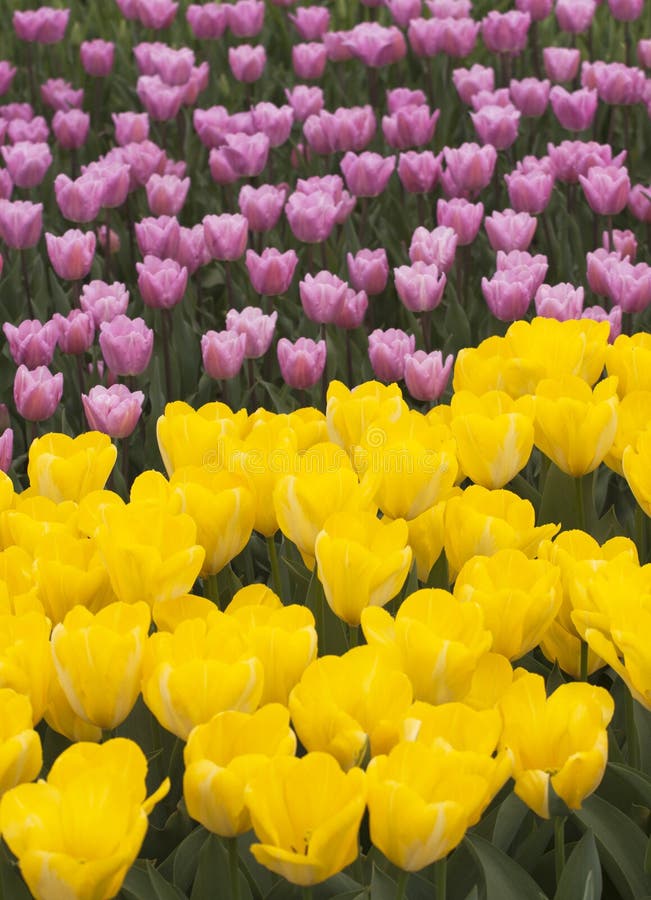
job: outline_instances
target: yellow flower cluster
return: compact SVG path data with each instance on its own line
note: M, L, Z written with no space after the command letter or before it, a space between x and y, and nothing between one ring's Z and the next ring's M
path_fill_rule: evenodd
M6 475L0 480L0 830L35 897L104 900L115 895L145 836L148 812L169 787L166 782L146 800L144 755L134 743L120 738L98 743L129 717L139 696L160 725L185 743L183 790L188 813L213 833L230 839L254 828L257 861L298 885L312 886L356 859L361 818L368 807L371 842L396 865L411 873L447 856L511 776L517 793L539 816L548 817L554 794L575 810L598 785L605 769L613 702L608 692L585 681L563 684L547 697L542 677L512 665L536 648L574 678L608 664L651 710L651 572L640 564L634 542L620 536L601 544L584 532L536 521L533 505L505 487L527 464L534 447L575 478L605 463L624 475L647 513L651 502L650 388L644 357L651 349L639 335L607 345L608 323L535 319L458 356L452 404L423 413L409 409L396 386L330 384L325 415L309 408L285 416L260 410L251 415L214 402L196 411L184 403L171 403L158 423L158 440L167 475L146 471L133 482L128 503L105 487L116 455L105 435L49 435L34 442L29 453L29 488L17 494ZM292 565L305 564L304 579L354 635L359 625L366 643L331 656L303 595L281 597L264 584L249 584L220 607L213 591L215 576L248 546L253 532L293 552ZM35 726L42 720L74 743L54 764L45 781L29 784L42 770L41 744ZM449 581L433 588L432 570L444 553Z

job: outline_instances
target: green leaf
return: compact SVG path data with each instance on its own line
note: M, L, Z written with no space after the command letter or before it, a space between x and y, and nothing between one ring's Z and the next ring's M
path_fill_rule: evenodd
M498 810L492 837L492 842L500 851L508 852L517 834L529 813L529 809L515 793L511 792L506 798Z
M352 894L353 898L360 893L360 885L342 872L313 887L313 900L335 900ZM266 896L265 900L301 900L303 895L300 887L281 879ZM395 900L393 895L391 900Z
M127 900L187 900L187 896L163 878L150 861L137 860L128 872L119 896Z
M216 885L220 888L219 894L220 900L232 900L233 894L232 890L228 854L222 842L214 835L209 835L199 853L198 865L196 875L190 896L191 900L214 900ZM246 877L240 868L238 873L240 896L241 900L251 900L252 896Z
M391 877L374 863L372 874L370 888L370 900L395 900L397 893L397 884Z
M147 862L147 872L149 880L150 889L154 891L153 895L149 895L151 900L155 897L158 900L186 900L184 893L174 886L165 880L151 862Z
M178 846L174 852L160 867L161 873L167 877L171 874L174 885L186 892L190 890L197 870L199 853L208 836L206 829L198 825ZM171 867L171 873L167 866L168 860Z
M600 859L592 830L587 830L574 848L565 865L557 889L554 900L600 900L602 893L602 876Z
M17 865L10 860L3 844L0 848L0 896L9 900L30 900L32 895L24 882Z
M644 861L646 849L646 836L622 811L595 794L585 801L582 808L574 813L574 817L582 826L593 831L599 846L599 853L604 867L621 897L636 900L648 894L651 889L651 883L644 873Z
M523 868L500 850L484 839L476 835L467 835L465 841L482 873L485 885L485 894L486 900L547 900L546 896L539 886Z

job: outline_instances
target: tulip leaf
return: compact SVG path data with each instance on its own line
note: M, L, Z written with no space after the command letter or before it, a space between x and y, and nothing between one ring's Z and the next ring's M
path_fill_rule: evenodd
M197 869L199 852L209 835L203 826L198 826L180 843L174 852L160 867L161 873L167 876L169 872L168 861L171 868L172 881L177 887L186 892L190 889Z
M10 900L30 900L31 894L23 880L17 865L9 860L7 853L3 844L0 848L0 897Z
M228 854L223 844L215 835L210 834L199 851L198 865L194 882L190 896L191 900L214 900L216 884L220 886L219 900L232 900L233 894L231 883ZM252 893L247 879L240 866L238 874L239 878L239 894L240 900L252 900Z
M574 848L567 861L562 873L554 900L600 900L602 893L602 879L601 864L593 832L588 829Z
M360 892L360 885L342 872L314 886L312 890L314 900L343 900L343 898L355 898ZM303 893L301 888L288 882L283 879L277 883L266 896L265 900L301 900ZM214 900L214 891L211 899ZM390 897L393 900L395 894Z
M448 296L448 305L445 317L445 330L448 335L448 339L445 344L444 353L457 352L461 349L473 345L470 324L466 312L456 299Z
M165 880L150 861L138 860L128 872L119 896L127 900L187 900L186 895L177 888Z
M497 813L491 842L501 851L508 852L517 834L529 813L529 809L515 793L511 792L500 806Z
M485 900L547 900L547 896L529 874L517 863L488 841L474 834L466 836L465 843L470 850L481 872L485 885Z
M636 769L630 767L622 763L616 763L610 762L608 765L608 771L615 774L618 778L624 781L627 785L633 789L636 799L651 809L651 779Z
M644 861L646 849L646 837L640 828L626 815L613 805L594 794L585 801L582 808L574 813L574 817L582 826L593 831L599 846L599 852L604 868L618 891L621 897L636 900L647 895L651 889L651 883L644 873Z

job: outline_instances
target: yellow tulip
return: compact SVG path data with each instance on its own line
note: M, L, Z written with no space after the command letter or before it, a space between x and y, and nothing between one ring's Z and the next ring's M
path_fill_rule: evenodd
M323 587L326 600L335 614L350 625L358 627L362 610L369 606L383 606L399 593L408 575L412 558L411 548L407 546L408 530L406 522L400 519L388 523L367 512L342 512L333 514L325 522L315 541L315 551L318 577Z
M48 498L34 495L26 496L27 491L16 497L15 507L0 514L1 525L5 547L16 543L34 558L37 544L44 538L61 533L78 537L77 523L78 519L76 502L66 501L58 504Z
M560 525L548 524L535 527L535 512L531 503L506 490L490 491L478 485L471 485L461 495L447 500L445 512L445 548L450 570L450 578L452 582L465 562L476 555L490 556L500 550L510 548L520 550L530 557L534 556L541 541L550 538L560 530Z
M28 697L31 703L34 725L40 721L48 704L49 687L53 676L53 667L49 641L51 626L49 620L43 615L33 611L20 616L8 615L0 615L0 688L10 688Z
M289 707L293 723L301 743L309 750L329 752L345 771L359 764L368 752L371 756L388 751L398 740L400 723L412 701L412 688L406 675L394 668L377 648L364 646L355 648L340 656L325 656L314 661L305 671L299 683L289 697Z
M609 378L598 383L593 390L579 377L566 377L562 379L547 379L540 382L536 390L534 427L536 446L566 474L576 477L581 477L597 468L614 443L617 427L617 378Z
M159 449L168 477L179 467L190 465L197 466L216 466L222 468L218 461L220 450L220 439L224 437L240 438L247 426L247 411L242 409L234 413L226 404L215 402L206 404L196 411L188 404L181 401L166 404L164 415L157 420L157 437Z
M633 444L627 446L622 455L622 467L624 476L637 502L647 516L651 516L651 477L649 465L651 458L651 428L639 433Z
M0 827L5 841L18 860L20 870L35 900L60 900L64 897L79 900L109 900L118 893L128 870L137 857L148 827L147 815L169 789L169 780L165 781L156 792L147 798L145 783L147 764L144 754L133 741L116 739L101 745L81 743L68 747L54 763L46 780L32 785L19 785L4 795L0 804Z
M183 792L189 815L210 831L223 837L235 837L251 829L251 819L244 800L246 786L269 758L280 755L293 756L296 749L296 737L290 727L288 710L279 704L268 704L252 714L230 711L217 714L207 723L194 728L184 749L185 770L183 780Z
M131 711L140 692L143 652L152 614L146 603L127 604L118 602L109 605L94 615L83 606L74 607L66 616L63 622L54 627L51 638L52 653L60 684L72 708L77 715L91 724L106 730L115 728L123 722Z
M34 549L34 572L39 598L47 615L54 624L61 622L75 605L83 606L94 612L115 600L106 569L99 557L95 542L86 538L77 538L65 533L57 533L39 540Z
M512 683L514 674L511 664L507 658L499 654L488 652L479 658L472 676L469 690L461 699L464 704L476 710L494 709L502 696Z
M358 832L366 804L366 784L364 772L355 767L345 774L331 755L323 753L309 753L301 758L279 756L271 760L246 787L245 797L256 836L260 842L252 844L251 851L259 863L294 884L308 886L322 882L351 864L358 856Z
M40 737L32 726L32 709L28 698L8 688L0 688L0 797L18 784L31 781L39 774L43 763Z
M583 800L599 786L606 767L608 747L607 727L614 713L614 703L608 691L584 682L563 684L547 698L543 677L522 671L498 704L505 724L500 744L513 754L514 764L515 793L542 818L550 818L549 798L550 786L570 809L579 809Z
M444 857L459 844L468 828L478 822L483 811L510 774L510 761L504 756L498 761L476 753L462 753L440 747L406 741L399 744L387 755L372 759L367 770L368 796L371 841L393 864L408 872L415 872Z
M142 692L145 703L163 727L185 740L194 726L206 723L217 713L231 709L252 713L257 708L262 694L264 673L261 662L251 652L239 623L231 616L216 612L205 620L193 619L182 622L173 633L161 632L151 636L146 645L143 666Z
M243 477L227 472L212 472L200 467L183 467L175 470L170 480L170 489L181 497L181 510L193 519L197 527L196 542L205 550L205 557L201 572L202 576L215 575L243 550L250 538L255 521L255 497L248 483Z
M290 692L299 681L307 666L317 657L317 635L313 613L304 606L295 604L284 606L276 595L263 585L252 585L237 592L226 610L226 615L232 615L240 624L253 655L260 660L264 673L264 684L260 704L276 703L287 704ZM273 606L269 595L277 601Z
M512 660L518 659L536 647L556 616L562 601L560 571L557 566L540 559L530 560L519 550L505 549L490 557L476 556L464 564L456 580L453 594L461 601L473 601L483 609L485 627L493 634L492 650Z
M490 648L492 636L484 627L483 611L480 606L472 602L462 603L446 591L435 589L423 589L412 594L403 601L394 619L383 609L370 607L362 613L362 626L366 639L370 645L382 648L389 653L394 664L407 674L412 684L415 698L436 704L463 699L470 689L474 670L478 661Z
M618 408L618 423L614 442L604 459L605 464L619 474L624 475L622 464L623 453L629 445L635 445L638 437L647 429L651 420L651 391L642 391L636 390L625 395L620 401Z
M100 742L102 738L102 729L89 723L77 715L70 704L65 694L55 671L51 680L47 707L44 714L44 719L51 729L64 736L73 743L81 741L90 742Z
M651 335L645 331L640 331L631 336L623 334L619 335L613 344L608 347L605 362L608 374L618 378L618 394L622 398L634 391L651 391Z
M407 521L408 533L408 542L412 550L416 564L418 579L422 582L426 582L434 565L443 551L445 534L444 524L445 520L445 511L447 500L443 500L426 510L415 518ZM461 493L460 489L456 488L451 491L450 496L456 496Z
M529 397L523 397L515 401L505 392L494 391L478 396L465 391L460 391L452 397L452 417L451 427L456 443L459 460L464 473L475 483L491 489L500 489L525 467L533 448L534 433L533 426L533 405Z
M329 441L327 421L325 414L316 408L310 407L302 407L286 416L289 425L295 433L297 438L297 449L300 454L316 444Z
M175 631L179 624L188 619L206 619L211 613L215 612L217 608L214 602L206 597L190 594L185 594L180 596L159 601L154 604L152 611L152 617L158 631L166 631L171 632Z
M345 453L334 444L327 443L314 446L301 456L296 458L296 474L281 476L273 492L273 502L279 526L285 536L297 546L309 568L314 568L315 541L327 518L335 512L375 512L377 508L373 501L375 485L373 478L367 475L360 481Z
M490 756L495 752L502 730L502 718L496 709L476 710L462 702L453 702L434 705L417 700L409 710L403 724L401 739L420 742L429 746L444 745L457 751L474 752Z
M348 453L352 453L374 421L382 415L392 421L396 420L408 409L398 385L392 384L387 386L375 381L366 382L350 389L338 381L331 381L328 388L326 414L329 439L340 446Z
M196 526L191 517L185 514L172 515L151 502L141 501L122 506L110 505L104 509L105 524L99 528L96 539L100 555L109 573L111 584L117 598L123 602L134 603L143 600L152 606L155 602L188 593L202 568L205 552L196 542Z
M38 596L36 585L34 581L33 562L28 553L22 548L16 545L12 545L0 552L0 615L9 614L22 615L28 612L38 612L44 614L45 610Z
M115 463L117 451L108 436L99 432L91 431L72 438L64 434L50 433L33 441L29 450L27 471L30 485L42 495L58 503L67 500L78 502L89 493L103 488Z

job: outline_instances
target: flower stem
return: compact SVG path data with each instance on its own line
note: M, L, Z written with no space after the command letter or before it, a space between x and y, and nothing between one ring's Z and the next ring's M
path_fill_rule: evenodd
M26 251L22 248L20 251L21 267L23 286L30 318L35 319L35 314L32 299L26 256Z
M578 476L575 480L579 527L582 531L586 531L585 509L584 502L582 478Z
M273 535L266 538L267 542L273 589L276 594L280 596L281 592L281 579L278 558L275 541Z
M231 889L231 896L232 900L240 900L241 894L240 890L239 867L239 855L236 837L226 838L225 842L227 846L229 861L229 869Z
M558 887L565 864L565 817L561 816L554 816L554 854L556 882Z
M635 721L635 702L629 689L625 690L625 710L628 762L632 769L640 769L640 749L637 728Z
M399 877L397 885L396 896L396 900L403 900L406 896L406 887L409 876L409 872L402 870Z
M588 656L589 648L587 643L585 640L581 640L580 649L580 680L584 682L588 681Z
M435 896L437 900L446 900L447 890L447 857L443 857L434 864Z

